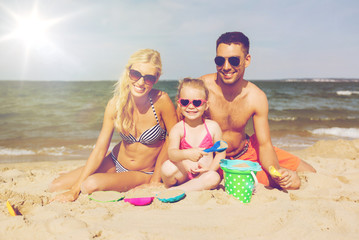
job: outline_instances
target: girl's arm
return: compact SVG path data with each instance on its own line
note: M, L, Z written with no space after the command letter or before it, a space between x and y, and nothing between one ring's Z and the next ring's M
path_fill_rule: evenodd
M161 115L161 117L165 125L167 132L170 132L173 127L177 122L177 117L174 105L173 104L167 93L163 92L158 101L159 111ZM150 183L156 182L160 182L161 181L160 170L162 165L164 161L168 159L168 141L169 143L168 137L167 137L157 158L155 167L154 172L151 178Z
M224 152L217 152L216 151L215 156L211 164L209 169L212 170L216 171L218 170L220 166L219 164L221 159L224 159L226 156L226 151L222 151ZM211 126L213 133L213 138L214 142L216 142L222 140L222 131L220 127L216 121L211 120Z
M115 105L113 100L110 100L108 103L105 111L103 125L95 146L90 155L80 175L75 183L70 190L57 196L53 199L61 202L70 201L75 201L78 197L80 193L81 189L81 185L84 180L98 169L102 162L108 150L112 137L114 129L114 118L116 110L115 109Z

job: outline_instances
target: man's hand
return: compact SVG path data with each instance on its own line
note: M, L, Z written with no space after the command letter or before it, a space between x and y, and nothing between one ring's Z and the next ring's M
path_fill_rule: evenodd
M296 172L288 169L282 168L281 168L277 171L279 172L281 176L280 177L272 175L273 180L283 189L288 189L286 190L295 189L299 189L301 182L299 177Z

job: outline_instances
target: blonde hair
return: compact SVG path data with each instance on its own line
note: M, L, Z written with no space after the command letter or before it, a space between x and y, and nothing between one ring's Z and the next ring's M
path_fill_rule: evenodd
M130 57L126 66L120 78L115 85L115 88L113 97L115 101L116 108L116 112L115 127L118 132L121 132L127 135L135 129L135 124L133 120L134 104L130 92L130 83L129 72L132 65L136 63L151 63L157 70L157 80L161 74L162 68L160 53L155 50L151 49L142 49L137 51Z
M209 91L202 80L199 79L185 78L181 80L180 80L176 97L176 103L180 97L181 92L183 88L183 87L188 86L201 90L203 90L205 94L205 100L208 101ZM180 120L184 119L184 117L181 112L180 108L177 108L177 115L178 115ZM210 118L209 112L208 110L204 112L203 117L204 118Z

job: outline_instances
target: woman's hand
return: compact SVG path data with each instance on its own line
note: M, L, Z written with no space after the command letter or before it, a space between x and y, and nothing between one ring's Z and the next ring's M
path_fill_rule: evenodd
M70 190L69 191L56 195L55 197L50 200L50 202L54 201L63 202L71 202L75 201L78 197L80 193L80 191Z

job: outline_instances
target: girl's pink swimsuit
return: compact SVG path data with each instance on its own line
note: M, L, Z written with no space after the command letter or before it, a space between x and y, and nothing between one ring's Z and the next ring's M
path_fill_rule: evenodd
M207 133L206 135L198 147L201 148L208 148L212 146L213 146L213 140L211 135L209 131L205 122L205 120L203 120L203 122L205 126ZM185 123L183 119L184 131L184 135L181 139L180 144L180 149L189 149L193 147L186 141L185 136L186 138L186 134Z

